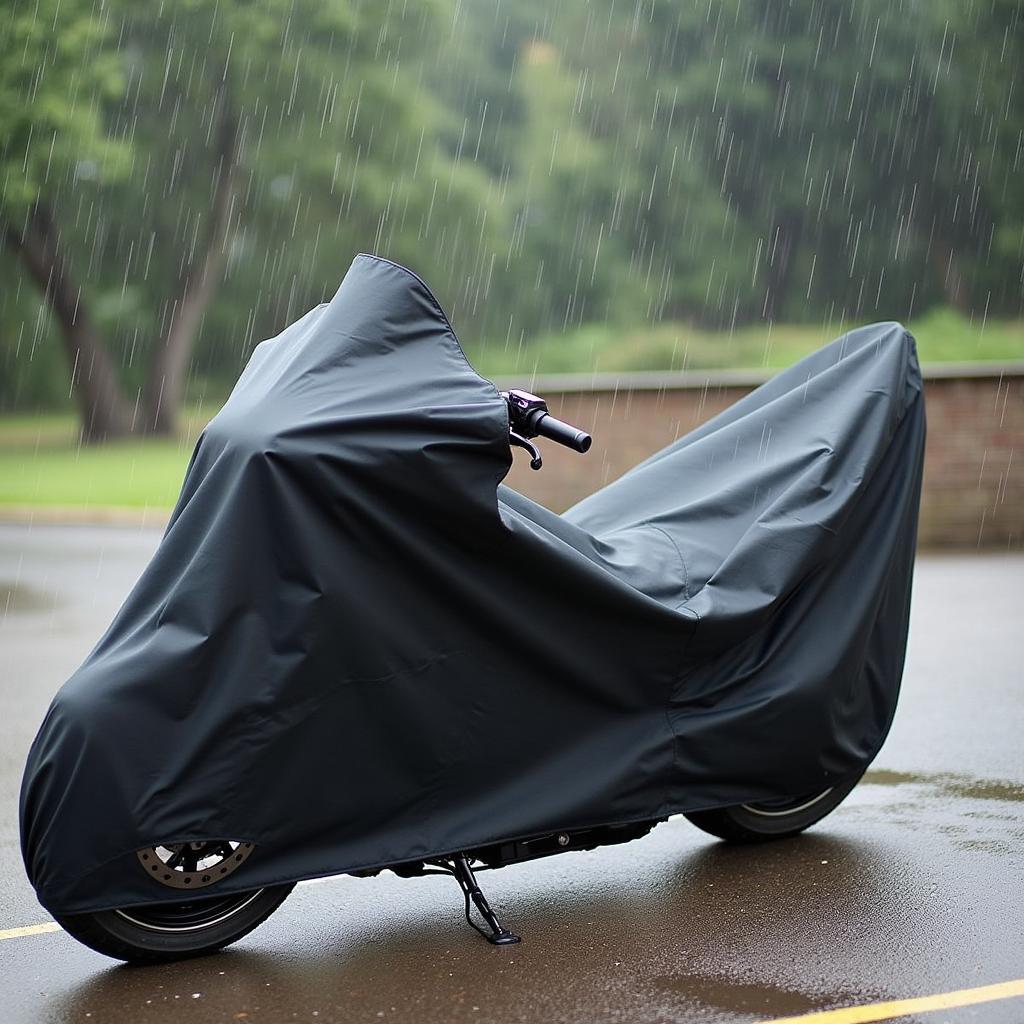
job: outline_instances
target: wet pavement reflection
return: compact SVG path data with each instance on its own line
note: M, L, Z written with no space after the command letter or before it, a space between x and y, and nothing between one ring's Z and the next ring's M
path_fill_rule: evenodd
M891 738L871 772L837 812L799 840L748 848L727 847L676 818L635 843L480 874L491 901L524 940L521 946L491 948L465 925L459 893L452 879L342 878L300 885L268 923L226 953L163 968L118 967L59 932L0 941L2 1022L282 1022L286 1021L701 1022L744 1024L844 1005L940 992L1024 977L1024 775L1021 649L1012 612L1024 590L1024 559L935 558L920 562L904 694ZM25 681L22 691L3 690L0 800L1 929L45 921L21 873L11 812L23 753L49 693L87 649L139 565L146 545L107 536L98 590L88 591L89 565L58 587L44 544L26 561L20 582L32 591L59 595L63 605L21 606L0 621L5 657ZM926 1024L1020 1024L1024 1000L1015 999L906 1018ZM6 570L16 538L0 533L0 579L14 578Z

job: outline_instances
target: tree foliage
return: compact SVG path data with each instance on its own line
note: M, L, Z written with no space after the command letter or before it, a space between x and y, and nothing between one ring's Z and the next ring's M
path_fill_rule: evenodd
M355 251L372 250L413 266L435 286L467 339L521 347L535 334L587 322L680 319L721 328L753 321L902 317L944 303L979 315L1020 314L1024 260L1022 17L1017 0L766 0L516 0L178 0L154 6L119 0L15 0L0 19L0 216L8 245L0 310L0 404L58 401L68 385L54 382L61 337L87 434L171 429L183 394L225 387L256 342L332 292Z

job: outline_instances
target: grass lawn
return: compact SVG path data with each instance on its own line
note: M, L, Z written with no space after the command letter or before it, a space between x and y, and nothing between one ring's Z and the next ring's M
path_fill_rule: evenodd
M207 405L188 409L183 417L183 429L181 439L155 440L132 440L97 446L79 446L74 415L17 416L0 417L0 506L54 506L170 509L175 502L197 435L218 407Z
M0 506L153 509L168 509L174 505L196 436L218 407L216 403L190 408L185 415L180 440L135 440L85 448L77 444L75 418L68 414L0 417ZM712 333L674 322L627 329L593 324L563 335L546 335L520 347L500 343L468 348L476 369L488 377L522 375L525 384L534 373L785 367L843 332L842 325L783 325L746 327L732 332ZM1024 321L970 321L948 310L937 310L911 324L923 363L1024 359Z
M854 324L808 325L752 325L729 332L711 332L673 321L629 329L606 324L586 325L570 333L544 335L522 345L495 343L468 349L471 358L482 373L489 376L541 373L604 372L648 370L691 370L733 368L785 368L844 332ZM970 320L950 310L940 308L908 324L917 341L922 363L1024 359L1024 320Z
M170 508L175 502L192 449L174 441L139 441L113 444L82 450L71 446L30 448L0 447L0 505L150 508Z

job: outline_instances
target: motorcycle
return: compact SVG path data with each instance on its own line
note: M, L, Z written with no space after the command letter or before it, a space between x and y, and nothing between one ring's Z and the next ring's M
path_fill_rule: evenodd
M175 509L157 552L99 644L55 697L29 754L21 794L22 852L40 901L71 935L103 954L138 964L210 953L240 939L269 916L300 880L340 874L452 875L460 888L467 921L495 946L520 942L485 899L477 873L541 857L637 840L675 814L726 842L755 843L796 835L833 811L851 791L883 743L895 709L904 658L925 430L920 376L912 336L893 322L854 330L805 359L560 516L503 485L516 447L542 468L538 437L587 453L591 435L552 416L542 398L522 390L499 391L472 369L441 306L419 276L381 257L359 255L334 297L256 349L228 400L198 441Z

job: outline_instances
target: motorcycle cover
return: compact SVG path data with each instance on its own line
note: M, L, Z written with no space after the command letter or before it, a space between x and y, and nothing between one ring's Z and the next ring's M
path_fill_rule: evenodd
M806 793L863 771L883 742L894 711L904 658L925 428L921 381L912 337L895 322L856 329L807 358L560 516L500 485L510 465L506 403L470 366L440 305L418 276L384 259L360 255L333 298L257 348L228 400L197 443L176 508L156 554L98 645L55 697L29 755L21 796L22 846L28 873L45 907L64 914L182 898L146 876L135 851L160 844L228 837L256 844L249 861L217 885L221 893L420 859L516 838Z

